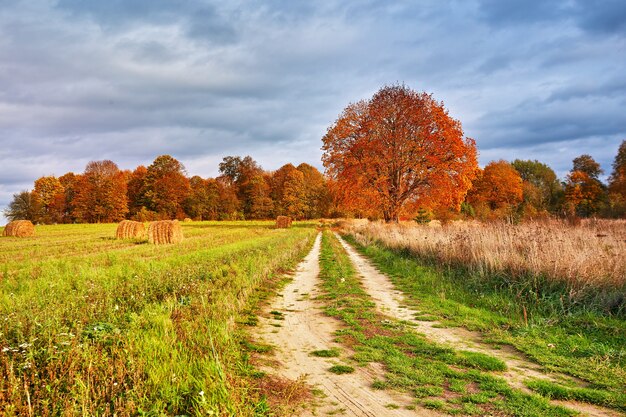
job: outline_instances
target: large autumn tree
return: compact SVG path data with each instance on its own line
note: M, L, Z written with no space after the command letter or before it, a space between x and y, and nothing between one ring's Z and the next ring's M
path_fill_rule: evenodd
M387 222L397 222L401 211L407 203L423 199L435 204L459 208L477 170L476 148L473 140L465 137L460 122L450 117L443 104L435 100L430 94L416 92L403 85L385 86L369 100L350 104L328 130L323 139L323 162L329 176L335 180L340 191L351 196L348 201L361 197L361 202L366 200L381 213Z
M124 219L128 211L126 178L124 174L115 163L109 160L92 161L87 164L85 171L76 185L74 200L74 214L79 222L98 223L116 222Z

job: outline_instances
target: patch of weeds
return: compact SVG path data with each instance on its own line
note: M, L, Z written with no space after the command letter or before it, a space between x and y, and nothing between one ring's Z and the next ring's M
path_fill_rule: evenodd
M243 325L250 326L257 326L258 324L258 317L255 315L248 315L239 320L238 323Z
M436 386L421 386L423 387L418 387L415 391L415 395L417 398L436 397L443 395L444 391L442 387Z
M276 321L277 320L284 320L284 314L281 312L274 310L272 311L270 311L270 313Z
M383 390L388 388L388 383L384 381L380 380L376 380L372 383L371 387L374 389L379 390Z
M340 353L338 349L334 348L332 349L311 351L310 355L318 357L323 357L327 358L332 357L338 357Z
M553 399L570 400L574 400L599 405L618 409L622 411L626 411L626 393L609 393L603 390L598 390L589 388L577 387L568 387L548 381L535 379L527 382L527 386L545 397Z
M449 384L448 388L450 391L463 394L467 392L467 381L463 381L465 380L451 378L449 381Z
M446 408L446 404L443 400L435 399L427 399L422 401L423 408L424 407L430 409L438 410L442 410Z
M338 375L352 373L356 370L353 367L345 365L335 365L327 369L331 372Z
M507 369L506 364L501 360L492 356L479 352L461 351L457 353L459 358L457 363L463 365L481 370L492 371L503 371Z
M401 407L396 404L390 403L386 405L385 406L385 407L391 410L395 410L400 408Z
M438 318L434 316L428 315L416 314L415 316L414 314L414 319L418 321L433 322L438 320Z
M248 351L259 353L267 353L273 350L273 348L271 345L256 343L251 342L244 339L245 340L241 340L241 343L242 347Z
M488 394L484 393L476 393L472 394L468 394L462 397L461 401L465 403L483 404L489 402L491 398Z

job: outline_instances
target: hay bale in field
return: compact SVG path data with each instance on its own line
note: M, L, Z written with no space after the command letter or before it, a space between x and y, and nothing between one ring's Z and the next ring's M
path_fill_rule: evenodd
M185 218L184 218L183 222L192 222L192 219L187 217Z
M291 227L292 220L290 217L286 216L278 216L276 220L276 228L287 228Z
M6 225L3 232L3 236L20 237L27 237L34 236L34 226L32 222L28 220L18 220L10 222Z
M148 239L150 243L157 244L170 244L182 242L183 238L182 228L177 220L166 220L162 221L157 221L150 223L148 230Z
M116 235L116 239L125 239L140 238L144 236L145 230L144 224L140 222L128 220L124 220L118 224Z

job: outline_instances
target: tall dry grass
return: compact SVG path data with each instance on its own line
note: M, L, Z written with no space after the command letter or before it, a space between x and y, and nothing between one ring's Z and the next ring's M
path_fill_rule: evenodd
M574 302L601 295L604 310L626 309L626 220L587 220L575 227L557 219L513 225L501 223L453 222L443 227L420 226L413 223L394 224L353 222L344 223L344 230L355 237L360 244L367 244L378 241L389 248L407 250L413 255L442 264L460 266L482 277L501 276L503 280L511 280L519 283L540 277L546 284L555 284L566 291L565 297Z

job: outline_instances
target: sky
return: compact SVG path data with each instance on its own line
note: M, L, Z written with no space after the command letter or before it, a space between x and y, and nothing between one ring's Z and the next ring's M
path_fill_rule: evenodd
M476 140L482 166L492 160L536 159L551 166L561 178L565 176L574 157L587 153L594 157L609 175L618 146L626 137L626 5L623 0L472 0L454 1L244 0L218 1L190 0L0 0L0 210L8 205L14 193L31 188L37 177L83 171L89 160L113 159L123 170L150 164L157 155L169 154L182 161L190 175L214 177L224 155L250 155L269 171L288 163L307 162L321 169L321 137L349 103L371 97L381 86L402 83L415 90L432 93L463 126L466 135Z

